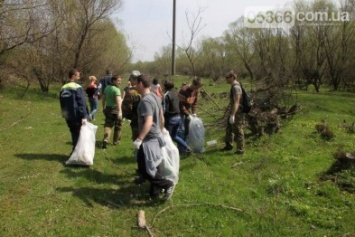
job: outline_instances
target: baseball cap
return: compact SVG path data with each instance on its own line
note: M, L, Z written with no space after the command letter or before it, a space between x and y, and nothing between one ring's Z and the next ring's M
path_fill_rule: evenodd
M130 76L130 78L136 78L141 75L140 71L136 70L133 70Z

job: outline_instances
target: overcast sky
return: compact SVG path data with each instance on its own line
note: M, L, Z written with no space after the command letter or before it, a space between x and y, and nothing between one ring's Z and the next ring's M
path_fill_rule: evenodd
M171 44L172 30L172 18L173 0L124 0L123 8L115 14L112 17L117 24L119 29L125 33L128 45L133 48L134 57L133 61L141 60L142 61L153 61L155 53L160 53L162 47ZM244 0L243 2L238 0L176 0L176 44L181 45L184 40L188 39L189 33L187 26L186 11L193 20L193 15L197 14L199 9L204 9L201 14L202 22L205 26L197 36L197 40L203 37L217 37L222 36L224 31L228 29L228 25L236 20L243 15L244 11L247 7L276 7L283 6L291 0Z

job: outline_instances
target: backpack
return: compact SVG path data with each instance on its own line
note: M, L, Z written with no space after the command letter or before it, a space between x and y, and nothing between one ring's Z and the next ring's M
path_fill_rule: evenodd
M136 88L132 87L134 88L129 88L126 92L125 96L123 99L121 107L122 107L122 117L130 120L134 119L138 116L137 113L137 108L139 103L141 99L141 96L136 89Z
M241 104L240 104L242 107L242 112L245 113L249 113L251 109L253 104L251 99L249 95L247 93L243 87L241 83L238 84L240 85L242 92L242 97ZM231 89L230 93L232 97L232 90L234 86Z

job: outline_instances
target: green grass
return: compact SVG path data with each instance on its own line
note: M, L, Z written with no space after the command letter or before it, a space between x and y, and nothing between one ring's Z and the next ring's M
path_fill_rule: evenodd
M218 147L207 147L206 153L181 158L180 179L172 199L166 203L149 201L146 196L148 184L138 186L133 183L136 165L133 156L133 147L128 124L124 123L123 140L121 146L109 146L107 150L96 149L94 164L91 168L69 167L64 165L71 148L69 131L60 115L59 104L54 88L49 95L40 94L32 88L21 100L16 96L20 88L0 91L0 236L147 236L147 232L137 227L137 214L140 209L145 211L148 225L155 236L355 236L354 214L355 202L354 194L348 192L337 182L320 178L334 163L333 155L337 150L354 151L355 134L346 133L340 125L343 121L353 122L355 117L355 98L353 94L324 92L317 94L310 92L300 92L293 94L291 102L301 103L302 110L287 121L283 119L283 126L278 134L247 140L246 152L242 157L219 151L222 146L224 128L207 126L205 141L218 139ZM206 124L211 125L220 116L227 101L216 96L215 100L220 109L209 100L201 99L199 114ZM335 134L335 138L329 141L323 140L315 129L315 125L324 120ZM344 183L355 188L355 171L347 170L335 176ZM209 94L229 91L229 86L223 83L215 86L204 86ZM103 139L103 114L100 106L96 122L98 126L97 142Z

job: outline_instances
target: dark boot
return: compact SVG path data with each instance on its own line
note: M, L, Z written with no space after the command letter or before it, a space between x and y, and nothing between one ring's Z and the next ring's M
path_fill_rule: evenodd
M229 151L233 149L233 147L228 145L225 146L225 147L220 150L223 151Z

